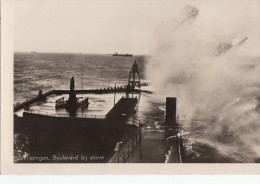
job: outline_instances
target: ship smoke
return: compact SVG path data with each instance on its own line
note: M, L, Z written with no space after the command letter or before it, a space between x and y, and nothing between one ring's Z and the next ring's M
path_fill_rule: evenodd
M155 32L152 49L152 55L146 60L149 60L146 70L146 74L153 84L153 88L158 95L164 98L167 96L174 96L178 98L178 111L182 118L185 118L187 124L199 120L205 120L212 134L216 134L220 135L225 131L229 131L235 134L242 141L249 146L251 150L260 156L260 109L259 105L260 93L260 73L259 36L259 24L249 24L253 16L246 10L247 14L238 11L234 14L238 16L235 18L242 21L236 22L231 17L217 16L212 20L203 12L205 9L200 9L194 6L187 5L177 17L160 24ZM225 14L225 8L223 12L218 10L218 14ZM248 17L251 17L250 21L246 21ZM259 20L259 17L254 17Z

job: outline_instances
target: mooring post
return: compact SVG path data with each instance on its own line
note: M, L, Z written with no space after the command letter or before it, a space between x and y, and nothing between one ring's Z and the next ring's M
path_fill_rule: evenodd
M115 107L116 95L116 84L115 82L114 93L114 105Z
M167 97L166 100L166 120L165 122L170 124L171 123L177 124L176 123L176 112L177 102L177 98L173 97Z
M140 127L139 129L139 141L141 144L142 139L141 141L142 136L142 132Z

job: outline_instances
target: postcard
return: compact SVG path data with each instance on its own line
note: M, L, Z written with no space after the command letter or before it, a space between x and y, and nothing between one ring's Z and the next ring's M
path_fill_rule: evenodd
M121 174L197 174L201 173L242 174L260 174L260 55L259 51L260 39L260 4L259 0L243 1L178 1L145 1L91 1L53 0L43 1L24 0L3 1L1 77L1 172L9 174Z

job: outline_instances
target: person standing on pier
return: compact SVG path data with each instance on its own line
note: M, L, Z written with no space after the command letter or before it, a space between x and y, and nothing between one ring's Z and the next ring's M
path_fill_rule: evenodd
M135 73L137 73L139 77L139 70L138 65L136 59L134 63L132 66L133 80L135 83Z

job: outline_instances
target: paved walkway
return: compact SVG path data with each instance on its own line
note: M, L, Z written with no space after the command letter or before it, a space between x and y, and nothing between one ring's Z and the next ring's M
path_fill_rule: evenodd
M164 139L163 135L158 133L157 135L153 134L148 134L143 136L141 144L138 144L133 153L132 153L127 161L127 163L165 163L167 157L169 157L168 160L169 163L179 163L178 153L176 147L177 146L172 145L170 153L167 153L167 149L166 151L165 148L167 143Z

